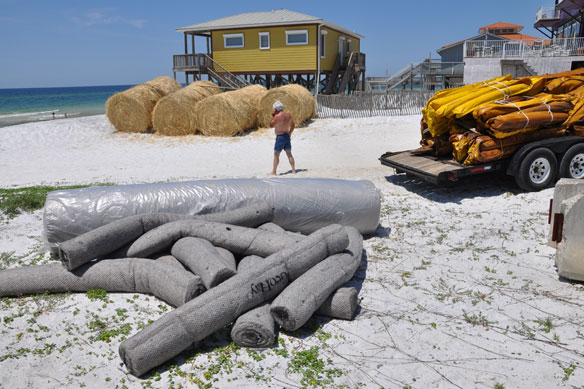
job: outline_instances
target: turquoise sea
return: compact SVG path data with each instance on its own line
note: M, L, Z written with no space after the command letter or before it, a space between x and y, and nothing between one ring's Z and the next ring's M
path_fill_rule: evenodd
M132 87L134 85L115 85L113 86L54 87L47 88L0 89L0 127L24 123L85 116L105 114L105 101L114 94Z

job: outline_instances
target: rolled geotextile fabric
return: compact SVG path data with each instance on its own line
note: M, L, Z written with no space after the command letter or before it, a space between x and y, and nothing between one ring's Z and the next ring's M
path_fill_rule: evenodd
M106 115L111 123L118 131L129 132L143 132L149 129L152 125L152 112L156 104L160 99L169 94L180 89L181 85L176 81L168 77L159 77L152 80L115 94L106 101Z
M195 111L195 115L198 131L205 136L234 136L256 126L258 108L261 100L267 93L266 88L260 85L252 85L243 88L212 96L197 103Z
M315 116L316 108L316 102L314 96L305 88L296 84L290 84L279 87L270 89L262 99L259 104L258 125L262 127L268 127L272 116L273 106L274 102L279 101L283 103L284 111L290 114L294 121L296 126L300 126L305 121Z
M219 252L221 260L226 267L234 271L236 271L237 267L237 264L234 255L228 250L221 247L214 247L215 250Z
M363 234L374 234L379 222L381 195L371 181L365 180L355 181L317 178L259 179L246 179L203 180L186 182L93 187L49 192L45 203L43 217L43 234L47 243L53 246L116 220L139 214L168 213L191 215L207 214L232 210L261 201L267 202L274 210L273 222L286 230L308 234L331 223L354 226Z
M193 216L172 214L150 214L146 215L138 215L115 221L79 236L64 242L58 246L59 257L65 267L69 270L73 270L95 258L103 256L113 252L121 248L155 227L176 220L187 218L191 218Z
M211 243L203 239L187 237L178 240L173 246L171 250L171 254L193 273L199 276L207 289L210 289L236 274L236 270L227 266L222 256Z
M181 270L169 265L153 260L141 258L122 258L124 259L104 260L89 263L72 271L67 270L58 264L52 264L9 269L0 272L0 296L18 296L28 294L71 292L83 292L93 289L103 289L110 292L128 292L149 293L174 306L179 306L199 295L205 290L199 278L185 270Z
M325 258L345 249L349 243L345 229L338 225L332 225L317 231L305 239L266 258L263 266L236 275L184 305L166 314L136 334L120 344L119 353L131 374L139 376L177 355L194 342L201 340L234 321L242 314L275 297L287 284Z
M268 202L261 200L257 200L249 205L242 205L235 209L225 210L216 210L211 213L196 215L196 218L212 222L231 224L244 227L256 227L274 219L274 208L268 204Z
M273 218L273 209L264 202L257 203L228 211L202 215L197 216L159 213L155 214L136 215L112 222L57 245L59 257L67 269L72 270L93 259L118 251L116 257L125 254L130 257L147 257L157 252L151 252L147 255L127 255L129 251L125 246L147 232L157 227L172 221L187 219L196 219L220 221L247 226L257 226Z
M255 255L251 255L245 257L241 259L237 266L237 271L239 272L248 270L261 265L265 260L265 258Z
M336 254L320 262L289 285L274 300L271 304L271 311L276 322L283 328L289 331L293 331L299 328L307 322L313 314L336 289L352 278L361 261L363 245L362 235L355 229L351 227L345 227L349 238L349 245L343 253Z
M221 94L221 89L215 83L208 81L197 81L164 97L158 101L152 113L152 125L157 134L171 136L191 135L196 133L197 126L195 118L196 111L195 106L202 100L211 96Z
M267 231L278 232L282 233L286 231L283 228L272 222L268 222L259 226L258 229L266 230Z
M242 347L261 348L271 347L274 343L275 337L275 327L274 320L270 312L270 304L265 304L253 309L238 317L231 331L231 337L235 344Z
M287 231L273 222L268 222L258 227L258 229L275 232L285 233L294 237L301 238L305 235L303 235L295 232Z
M195 237L207 240L214 246L222 247L230 251L235 255L245 256L250 255L257 255L265 257L297 242L299 239L286 234L279 233L221 223L217 223L200 220L180 220L165 224L146 233L134 241L128 250L129 256L146 257L169 248L173 244L180 239L186 237Z
M358 291L353 287L341 287L332 293L316 311L315 313L321 315L329 317L342 319L351 320L355 312L358 305Z
M182 263L175 258L175 257L170 254L166 253L162 254L153 258L154 259L159 262L172 266L180 270L187 270Z

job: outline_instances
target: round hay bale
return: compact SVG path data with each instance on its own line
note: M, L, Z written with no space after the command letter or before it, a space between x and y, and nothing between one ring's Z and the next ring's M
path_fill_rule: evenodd
M272 117L273 103L278 100L282 102L284 106L284 111L290 113L297 127L305 121L315 116L316 108L316 102L310 91L300 85L294 84L290 84L278 88L270 89L261 101L258 116L258 124L262 127L269 127L269 123Z
M118 131L129 132L143 132L149 129L152 125L152 111L158 100L170 93L180 89L181 85L176 81L168 77L159 77L154 79L133 87L127 90L115 94L106 101L106 115L111 123Z
M197 103L210 96L221 93L221 89L215 83L208 81L198 81L188 85L184 88L170 94L159 100L152 113L152 119L153 127L157 134L170 136L174 136L195 134L197 128L195 115Z
M252 85L240 89L209 97L199 102L196 107L195 111L197 128L200 133L207 136L233 136L256 126L258 108L260 102L267 92L266 88L260 85Z

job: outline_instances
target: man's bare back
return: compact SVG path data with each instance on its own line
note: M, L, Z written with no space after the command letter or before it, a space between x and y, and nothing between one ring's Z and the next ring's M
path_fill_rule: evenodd
M274 110L272 113L272 118L270 122L270 127L274 127L276 135L281 135L287 133L291 135L295 127L295 125L292 117L288 112Z

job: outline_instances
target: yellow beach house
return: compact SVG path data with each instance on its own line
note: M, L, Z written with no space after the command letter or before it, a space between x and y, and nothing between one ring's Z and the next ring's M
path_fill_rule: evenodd
M184 54L173 55L173 70L175 78L177 72L184 72L187 85L191 76L193 80L199 80L203 74L226 89L242 87L249 84L260 83L269 88L289 83L296 83L315 91L317 86L320 93L342 93L362 90L365 77L365 54L360 51L360 42L363 36L320 18L284 9L274 11L245 13L176 29L184 35ZM195 37L203 37L207 50L203 53L196 53Z

